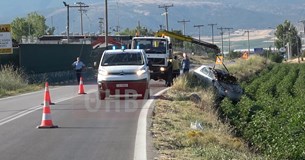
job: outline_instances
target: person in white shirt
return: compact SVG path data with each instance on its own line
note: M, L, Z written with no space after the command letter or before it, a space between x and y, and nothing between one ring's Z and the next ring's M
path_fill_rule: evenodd
M78 85L80 82L80 78L82 75L82 70L86 67L84 63L81 61L80 60L80 56L79 58L78 56L76 61L72 63L72 65L74 68L76 72L76 74Z

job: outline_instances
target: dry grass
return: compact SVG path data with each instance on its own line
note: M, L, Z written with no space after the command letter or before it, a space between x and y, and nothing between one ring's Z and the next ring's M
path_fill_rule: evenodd
M11 66L5 65L7 66L1 66L0 75L0 97L10 96L15 95L21 93L38 90L41 89L41 86L37 85L28 85L28 83L26 79L26 77L22 71L14 68L15 67Z
M214 62L215 61L211 58L204 56L197 55L193 55L189 53L188 54L188 55L192 64L209 64ZM183 58L183 52L175 52L174 55L175 55L179 58L178 59L182 60Z
M194 64L209 64L214 63L214 59L202 56L194 55L190 55L189 57L191 62Z
M247 80L248 79L252 76L257 74L258 72L267 67L266 59L264 57L253 55L251 55L248 60L238 59L237 59L235 63L228 64L227 67L230 73L240 80L241 81Z
M214 107L214 94L212 90L202 88L196 80L192 78L190 74L179 76L176 80L172 88L164 95L164 99L158 100L155 105L154 115L151 130L153 137L155 146L159 153L158 159L197 160L208 159L261 159L260 157L251 153L242 139L237 138L232 135L230 126L219 121L217 111ZM195 122L196 121L202 124L203 129L190 129L191 122Z

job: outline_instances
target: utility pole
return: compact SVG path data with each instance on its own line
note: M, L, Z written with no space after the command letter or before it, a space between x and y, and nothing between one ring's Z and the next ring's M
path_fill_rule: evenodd
M69 43L69 31L70 33L69 28L69 11L70 5L65 2L63 2L64 6L67 7L67 22L66 31L67 39L67 43Z
M108 5L107 0L105 0L105 46L107 50L108 44Z
M200 41L201 27L204 27L204 25L194 25L194 27L199 29L199 41Z
M169 5L161 5L157 6L160 8L164 8L165 12L164 11L165 16L166 28L167 32L169 30L168 27L169 29L168 22L168 9L169 7L173 7L173 4Z
M212 42L214 45L214 25L218 25L216 24L207 24L212 27Z
M137 36L140 36L141 34L141 23L142 22L138 21L137 32Z
M88 11L83 8L90 7L88 5L84 5L86 4L82 2L77 2L74 4L77 4L79 8L80 13L81 17L80 15L81 25L81 35L83 35L83 12L84 12Z
M116 27L115 25L115 30L118 34L120 28L121 27L117 25Z
M86 5L82 5L85 4L81 2L77 2L79 5L78 6L70 5L65 2L63 2L64 6L67 7L67 23L66 30L67 34L66 32L67 36L67 42L69 43L70 36L69 35L70 30L69 17L69 8L80 8L81 11L82 9L81 14L81 32L83 32L82 29L82 11L83 11L82 7L90 7Z
M249 36L249 32L251 31L247 30L244 32L247 33L248 39L248 55L250 55L250 49Z
M104 19L105 18L99 18L99 23L100 33L102 36L103 32L104 20Z
M305 20L302 20L298 22L302 22L303 23L303 36L302 37L305 35ZM301 46L301 51L302 51L302 54L301 54L301 60L303 61L303 50ZM301 44L302 44L302 38L301 38ZM302 46L302 45L301 45Z
M176 21L179 23L183 23L183 35L187 35L185 33L185 24L188 22L190 22L190 20L184 20L184 19L180 21Z
M221 53L222 51L222 56L224 56L223 49L223 33L224 35L223 31L224 29L225 28L221 27L216 29L220 30L221 38L222 46L222 50Z
M228 38L229 42L229 46L228 50L229 48L229 54L231 49L230 48L231 43L230 45L230 30L234 28L223 28L228 30Z

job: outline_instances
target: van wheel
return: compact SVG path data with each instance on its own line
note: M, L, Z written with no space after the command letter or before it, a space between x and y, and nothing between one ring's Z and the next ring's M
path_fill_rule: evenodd
M150 91L151 90L147 89L145 91L141 93L142 96L138 99L149 99L150 97Z

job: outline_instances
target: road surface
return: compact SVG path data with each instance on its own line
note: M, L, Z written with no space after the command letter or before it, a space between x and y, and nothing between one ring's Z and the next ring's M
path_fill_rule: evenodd
M126 160L141 159L147 156L149 160L153 156L149 152L149 148L146 156L144 145L149 145L144 142L143 134L145 134L146 122L143 122L143 115L146 116L149 106L143 107L147 101L151 103L155 93L165 89L164 82L160 83L152 81L151 88L151 100L118 100L110 99L102 101L98 100L97 93L97 85L94 83L84 85L86 95L78 95L78 85L50 87L51 101L56 104L50 106L53 125L59 125L59 128L51 129L35 129L42 121L42 106L44 90L12 97L0 99L0 159L3 160L105 160ZM142 126L138 129L138 124Z

